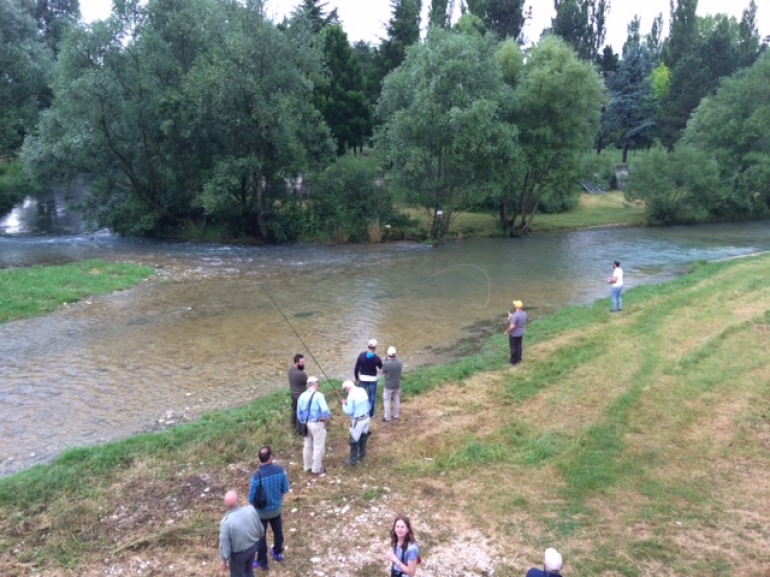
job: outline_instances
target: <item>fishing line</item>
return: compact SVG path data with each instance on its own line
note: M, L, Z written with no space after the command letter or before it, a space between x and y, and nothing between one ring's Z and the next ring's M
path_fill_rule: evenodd
M489 304L491 300L492 290L492 283L491 279L489 275L483 268L478 265L470 263L466 263L464 264L460 264L445 268L430 275L426 279L430 279L438 275L456 268L469 267L475 268L481 272L486 279L487 283L487 300L484 306L486 308Z
M319 368L327 381L331 384L331 380L308 346L297 331L283 311L274 299L265 285L261 285L270 300L276 309L281 315L310 356ZM332 390L334 391L338 398L343 399L335 386L332 385Z

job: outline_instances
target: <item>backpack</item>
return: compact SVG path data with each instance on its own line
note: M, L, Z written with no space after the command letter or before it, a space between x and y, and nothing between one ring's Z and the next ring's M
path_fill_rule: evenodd
M256 492L254 504L255 508L259 510L264 509L267 505L268 501L266 493L262 485L261 476L261 470L259 473L259 484Z

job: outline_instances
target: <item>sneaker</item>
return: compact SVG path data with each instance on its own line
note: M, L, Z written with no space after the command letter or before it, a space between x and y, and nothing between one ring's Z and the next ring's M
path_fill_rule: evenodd
M267 564L263 565L258 560L254 560L252 568L258 570L267 572L268 568Z
M326 476L326 470L325 468L321 468L323 469L319 472L315 472L311 471L311 473L312 475L320 478Z
M274 548L271 548L271 555L272 559L278 562L282 562L285 558L283 553L278 554L274 552Z
M390 420L383 417L381 421L384 423L390 423Z
M397 422L399 421L399 417L394 417L393 420Z

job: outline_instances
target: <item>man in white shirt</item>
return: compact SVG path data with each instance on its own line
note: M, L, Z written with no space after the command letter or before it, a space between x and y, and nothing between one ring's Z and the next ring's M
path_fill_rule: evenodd
M621 312L622 310L623 270L620 261L615 260L613 264L613 275L607 281L611 286L611 312Z

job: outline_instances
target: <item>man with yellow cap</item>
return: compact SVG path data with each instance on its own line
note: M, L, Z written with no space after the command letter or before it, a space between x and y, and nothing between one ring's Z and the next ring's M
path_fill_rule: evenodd
M525 328L527 323L527 315L523 308L523 304L521 300L514 300L512 303L515 309L514 313L508 312L509 326L504 333L509 338L510 358L510 364L515 365L521 363L522 357L522 343L525 332Z

